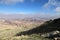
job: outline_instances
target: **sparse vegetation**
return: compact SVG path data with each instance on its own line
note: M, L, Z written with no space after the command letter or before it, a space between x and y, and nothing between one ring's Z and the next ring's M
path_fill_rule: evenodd
M3 22L1 19L0 26L0 40L42 40L42 39L39 35L35 34L36 35L32 34L34 35L27 35L15 36L17 33L31 29L36 27L37 26L38 26L43 23L39 22L33 22L21 21L12 21L12 24L9 20L8 22L4 20ZM16 26L16 24L17 24L17 25ZM17 26L18 25L20 26Z
M48 33L55 30L60 30L60 29L59 29L60 27L59 27L59 23L60 21L58 21L59 19L56 19L56 20L50 20L50 21L46 21L46 22L27 22L27 21L17 21L15 20L15 21L12 21L12 23L9 24L9 21L7 22L4 21L3 22L2 21L0 22L0 40L52 40L52 39L45 38L41 36L41 33L45 34L44 33ZM57 27L55 28L55 27ZM56 22L56 23L55 23ZM53 23L54 23L54 24ZM42 24L42 25L41 25ZM58 25L57 25L58 24ZM59 27L59 28L58 27Z

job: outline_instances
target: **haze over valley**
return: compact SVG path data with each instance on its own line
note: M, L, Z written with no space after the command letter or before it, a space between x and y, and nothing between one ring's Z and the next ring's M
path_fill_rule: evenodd
M60 0L0 0L0 40L60 40Z

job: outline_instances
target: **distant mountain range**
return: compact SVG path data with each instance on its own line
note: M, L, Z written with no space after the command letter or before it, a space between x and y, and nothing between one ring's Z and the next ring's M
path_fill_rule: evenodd
M8 20L6 19L11 20L13 19L18 20L16 19L21 20L32 20L30 21L35 20L48 20L56 18L54 16L52 17L53 16L48 16L47 14L47 16L39 14L0 14L0 19L4 19Z

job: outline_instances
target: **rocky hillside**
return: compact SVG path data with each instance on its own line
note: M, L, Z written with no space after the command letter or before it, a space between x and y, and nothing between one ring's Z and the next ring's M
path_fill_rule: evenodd
M60 30L60 18L57 19L52 20L48 21L47 21L43 24L42 25L32 29L22 32L21 32L17 34L18 36L21 35L28 35L35 34L39 34L40 32L40 34L44 33L42 34L47 33L58 30L59 32Z

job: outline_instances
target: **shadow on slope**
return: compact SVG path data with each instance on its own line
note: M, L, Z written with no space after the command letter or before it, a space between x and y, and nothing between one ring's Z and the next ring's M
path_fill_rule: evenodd
M21 32L16 34L16 36L27 35L36 34L40 34L38 33L42 34L47 33L57 30L59 30L60 32L60 18L56 19L48 21L47 21L43 24L42 25L32 29L25 31Z

